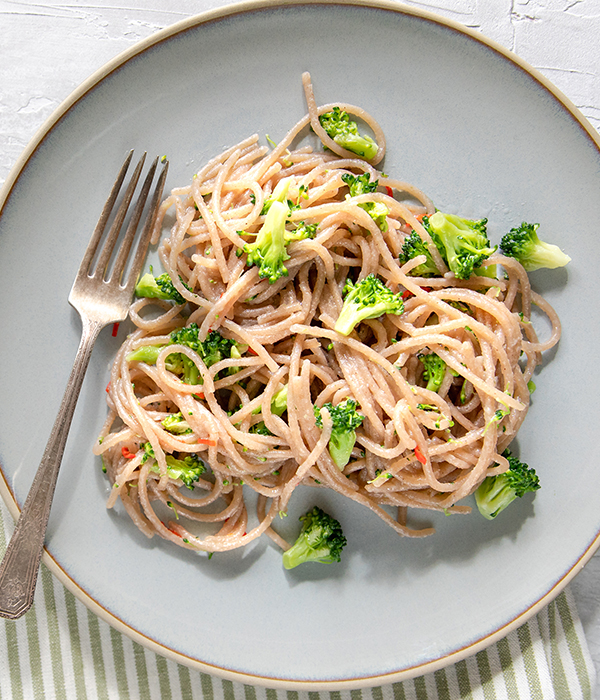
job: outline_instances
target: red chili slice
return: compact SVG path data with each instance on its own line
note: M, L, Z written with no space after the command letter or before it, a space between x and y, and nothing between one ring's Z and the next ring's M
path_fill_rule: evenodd
M216 446L216 441L210 439L200 438L197 440L198 444L203 444L211 446Z
M161 523L168 531L177 536L181 538L183 536L169 527L163 522L161 520Z
M425 457L421 451L418 445L417 445L414 450L416 458L418 459L418 461L424 465L428 462L427 461Z
M386 185L385 188L387 193L389 197L393 197L393 192L392 188Z
M120 325L119 322L115 322L113 325L112 332L112 337L116 337L118 332L119 326Z
M126 447L122 447L122 454L124 458L128 459L132 459L136 457L135 453L130 452L130 450Z

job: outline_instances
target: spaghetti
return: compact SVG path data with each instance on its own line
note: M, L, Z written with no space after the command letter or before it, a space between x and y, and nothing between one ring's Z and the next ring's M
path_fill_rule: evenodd
M459 502L474 491L484 478L509 468L502 453L518 431L529 406L528 383L543 351L557 343L561 326L552 308L531 290L526 272L516 260L494 253L484 263L489 270L501 265L502 278L481 273L463 281L450 272L421 222L436 211L429 198L413 186L382 174L375 167L386 153L382 130L368 114L352 105L336 105L371 127L378 149L371 161L356 157L327 135L318 118L335 106L316 107L308 75L303 76L309 112L272 150L263 146L254 135L209 161L187 186L173 190L162 205L156 230L160 232L166 211L174 210L175 222L159 249L160 258L184 304L145 298L134 301L130 313L135 329L120 348L112 369L108 393L109 414L94 452L102 455L112 486L108 507L120 500L135 523L147 536L157 535L187 549L215 552L241 547L265 533L286 550L288 546L271 525L301 484L330 489L369 508L401 535L420 538L434 531L407 525L407 508L468 512ZM274 280L263 277L257 264L248 265L248 248L266 221L265 206L283 180L289 205L285 224L291 236L303 225L317 226L315 236L292 239L286 247L285 274ZM335 330L347 280L359 281L373 274L404 301L403 312L365 320L348 336ZM349 462L340 469L327 450L334 424L325 404L336 406L348 399L355 400L363 417ZM237 351L210 364L193 348L173 340L172 332L196 323L200 340L218 331ZM411 274L422 259L398 262L404 239L415 229L429 248L440 274L421 278ZM199 458L206 469L187 491L169 464L187 457ZM439 388L427 389L423 355L436 354L447 366ZM529 318L533 302L549 316L553 330L548 341L539 342ZM344 175L366 175L379 186L373 192L350 197ZM309 125L325 146L325 150L293 146ZM198 378L186 384L172 366L175 354ZM383 204L388 212L382 228L370 214L366 202ZM131 359L141 347L155 349L153 362ZM257 514L250 518L246 494L257 493ZM186 429L174 433L164 421L176 415ZM284 410L275 408L274 398L287 392ZM207 522L214 529L200 535Z

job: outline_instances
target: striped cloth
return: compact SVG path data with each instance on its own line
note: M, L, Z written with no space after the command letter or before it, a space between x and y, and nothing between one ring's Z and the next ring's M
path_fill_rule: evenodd
M477 700L592 700L595 683L595 673L573 599L568 589L538 615L490 648L444 669L407 681L360 690L321 692L303 692L269 689L223 680L185 667L151 652L116 631L93 614L57 581L46 567L42 566L33 608L18 621L0 620L0 700L280 700L455 700L461 698ZM0 509L0 555L4 551L13 527L12 518L2 503Z

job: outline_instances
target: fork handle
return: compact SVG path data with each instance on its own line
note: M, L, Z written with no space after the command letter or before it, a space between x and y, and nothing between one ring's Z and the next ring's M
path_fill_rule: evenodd
M11 619L20 618L32 605L53 495L74 411L95 341L105 324L82 318L82 336L60 408L38 469L0 568L0 616Z

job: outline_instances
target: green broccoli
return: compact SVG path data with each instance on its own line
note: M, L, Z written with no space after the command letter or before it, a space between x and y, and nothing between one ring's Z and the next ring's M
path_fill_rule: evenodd
M200 374L200 372L196 364L186 355L179 353L173 353L167 357L165 364L166 368L173 373L179 376L185 384L195 385L204 383Z
M170 335L171 343L186 346L198 353L207 367L232 356L232 351L236 346L236 341L225 338L217 331L210 331L203 342L198 339L199 328L194 322L189 326L174 330ZM188 384L194 384L203 383L195 363L185 355L178 353L177 358L181 364L181 369L174 373L179 374L183 373L183 381Z
M369 173L366 172L361 175L354 176L350 173L343 173L341 177L343 182L349 186L349 195L352 197L376 192L379 184L378 180L371 182Z
M271 206L274 202L287 203L290 210L293 205L292 202L286 199L292 179L290 176L279 181L269 196L265 198L261 212L263 216L267 214Z
M342 174L342 181L349 186L349 197L353 197L377 191L378 185L378 179L371 183L369 173L366 172L361 175L355 176L349 173ZM387 217L391 211L381 202L364 202L357 205L367 212L384 233L388 228Z
M426 389L432 391L437 392L442 384L446 371L446 363L436 353L431 353L429 354L418 354L419 361L424 365L423 378L427 382Z
M188 454L182 459L178 459L170 455L166 455L167 468L167 472L170 478L181 480L188 489L193 490L195 482L199 480L200 475L206 471L206 467L196 454Z
M192 454L186 453L184 457L179 459L170 454L166 454L167 472L169 478L176 480L181 480L186 487L192 490L194 489L194 484L207 469L204 464L195 453ZM139 446L145 453L142 464L149 458L154 458L155 456L151 443L147 442ZM155 463L149 469L155 473L160 473L159 465Z
M238 343L234 340L223 337L218 331L210 331L207 335L204 341L200 341L198 336L199 328L194 322L188 326L177 329L171 333L170 337L172 343L180 344L189 347L201 356L206 366L208 367L224 359L232 357L232 352Z
M423 217L423 224L430 234L442 257L450 269L458 279L468 279L472 273L478 274L478 269L487 258L495 252L496 247L491 247L487 235L487 219L475 221L437 211L430 217Z
M331 458L339 469L343 469L349 462L356 439L355 429L362 424L365 417L357 412L357 402L353 399L348 399L335 406L327 402L323 407L328 409L333 425L328 447ZM317 427L323 428L323 424L320 409L314 406Z
M271 403L271 413L280 416L287 410L287 403L288 385L285 385L273 395ZM256 415L262 411L261 406L260 406L252 410L252 414Z
M342 110L338 107L334 107L331 112L327 112L319 116L319 122L330 138L343 148L364 158L370 160L374 158L378 151L378 147L375 141L368 136L360 136L356 122L350 120L348 113Z
M235 340L225 338L217 331L210 331L203 342L198 338L199 328L197 324L193 323L188 326L174 330L170 335L170 344L178 344L186 346L198 353L208 367L223 359L237 356L237 344ZM181 377L186 384L198 384L202 382L197 366L187 356L180 353L172 353L166 358L165 365L168 370ZM142 346L127 356L127 361L140 361L149 364L155 364L159 353L164 346Z
M192 432L192 430L187 422L182 415L180 411L169 415L160 424L170 433L179 435L184 434L188 434Z
M535 470L512 455L508 449L503 452L509 463L509 469L504 473L494 476L486 477L475 492L475 498L479 512L488 520L492 520L514 500L518 497L522 497L526 493L538 490L540 486Z
M505 254L518 260L528 272L542 268L553 269L564 266L572 259L557 246L544 242L537 235L538 224L530 224L523 221L520 226L512 229L501 239L500 248Z
M143 450L144 454L141 463L143 464L150 458L154 458L155 454L150 442L145 442L140 445L140 449Z
M438 276L440 273L434 262L428 247L416 231L412 229L412 232L405 238L399 258L400 264L404 265L408 261L418 256L422 255L426 255L426 261L411 270L410 275L422 277Z
M141 277L138 282L135 289L135 293L137 297L156 298L167 300L173 300L177 304L184 304L186 301L182 295L177 290L168 274L164 273L155 278L152 272L152 267L150 267L150 271ZM183 284L189 289L185 283Z
M285 385L273 395L271 403L271 412L280 417L287 409L287 401L288 385ZM270 436L274 434L265 425L264 420L251 426L250 432L253 433ZM261 406L252 411L253 414L257 414L261 412Z
M282 202L273 202L269 208L264 223L257 234L254 243L248 243L244 244L244 250L248 255L246 262L247 266L257 265L259 277L267 278L271 284L289 272L283 263L290 258L285 245L285 225L289 212L288 206Z
M286 384L273 395L271 403L271 412L277 416L281 416L287 409L288 384Z
M394 294L375 274L371 274L355 284L351 280L347 280L344 290L345 296L342 309L334 327L336 331L346 336L350 334L356 325L364 320L377 318L387 313L401 315L404 307L401 294Z
M142 346L127 355L127 361L133 361L144 362L150 365L155 364L161 349L162 349L163 345L155 345L153 346L150 345L146 346Z
M284 201L290 184L290 178L284 178L275 188L272 195L266 200L263 209L266 214L264 222L256 236L255 242L244 244L242 251L247 253L246 265L251 266L256 264L259 268L259 277L268 279L271 284L280 278L289 274L283 263L291 257L287 252L287 245L291 242L314 237L317 225L308 225L302 222L292 231L286 230L286 223L293 205L290 201Z
M286 229L285 236L286 242L297 241L315 237L318 226L318 224L308 224L302 220L295 229L291 231Z
M316 506L300 518L302 525L301 531L297 540L283 555L283 565L288 570L306 562L331 563L340 561L342 550L347 542L339 522Z
M272 436L273 434L266 426L264 422L260 421L250 427L249 432L255 434L267 436Z

